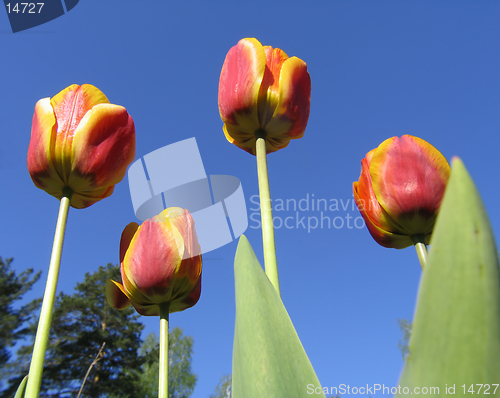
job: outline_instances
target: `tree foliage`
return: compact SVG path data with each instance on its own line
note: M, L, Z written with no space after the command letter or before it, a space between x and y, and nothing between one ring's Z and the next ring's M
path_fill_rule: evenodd
M49 344L45 360L40 398L59 397L76 397L88 371L81 397L91 398L98 397L115 398L158 397L158 371L159 349L158 337L152 332L142 343L140 336L143 326L138 320L139 317L132 308L120 311L111 308L105 299L105 285L107 278L120 280L120 271L118 266L108 264L91 274L87 273L84 281L76 285L75 292L71 295L60 293L55 304ZM187 398L191 396L198 377L190 370L193 351L193 337L183 336L181 328L174 328L169 334L169 398ZM23 377L28 373L32 350L32 344L23 346L18 350L16 360L10 364L10 373L9 387L0 393L0 398L12 398ZM0 281L4 285L10 285L3 280L14 281L23 289L2 289L7 294L19 291L19 296L30 287L39 276L35 276L33 282L27 281L32 271L28 270L16 278L8 272L3 272ZM36 332L38 319L33 319L30 325L23 331L31 337L33 343ZM9 260L0 270L8 270ZM105 344L100 356L98 354L104 342ZM36 300L32 307L41 302ZM2 327L7 327L2 321Z
M403 336L400 340L398 344L398 346L401 352L403 357L403 361L405 361L408 354L409 355L410 354L409 347L409 341L411 336L412 328L412 322L407 320L408 319L398 319L397 321L401 330L403 334Z
M193 338L190 336L184 336L181 329L175 327L169 334L169 398L186 398L190 397L193 391L198 377L192 372L191 364L193 349ZM146 337L141 348L141 355L144 360L140 383L143 389L140 397L149 398L156 398L158 395L159 352L159 341L157 336L153 332Z
M39 301L35 300L19 308L15 308L14 303L22 298L25 293L30 290L32 286L40 277L40 272L33 276L33 269L29 269L18 274L11 268L12 259L7 259L4 261L0 256L0 362L0 371L4 368L10 357L9 347L12 347L18 340L23 338L29 331L24 327L26 322L31 318L36 307Z
M140 396L138 383L142 360L138 353L141 342L140 335L144 326L138 322L138 316L132 308L122 311L118 311L110 307L105 298L105 283L108 278L119 279L120 275L119 266L109 264L105 267L101 267L93 274L87 273L84 281L76 286L74 294L70 295L60 293L56 300L48 349L46 355L40 397L76 397L89 367L104 342L103 356L91 370L81 397L89 398L115 396L135 398ZM17 366L19 377L12 379L10 389L5 391L2 397L12 397L17 385L28 370L32 346L24 346L18 351ZM36 331L36 322L31 328L33 338Z
M231 398L232 394L231 392L232 376L231 374L227 375L223 375L215 389L214 394L210 395L210 398Z

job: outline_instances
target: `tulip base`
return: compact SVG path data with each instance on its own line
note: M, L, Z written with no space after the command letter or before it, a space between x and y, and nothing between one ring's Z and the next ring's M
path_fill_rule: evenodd
M276 256L273 218L268 174L265 133L256 132L256 149L259 189L262 226L263 242L265 269L266 274L280 296L279 280Z
M160 310L160 336L159 359L159 391L158 398L168 398L168 374L169 372L168 367L169 363L168 356L168 338L169 328L168 324L169 320L169 302L159 304Z
M25 396L28 398L34 398L38 397L41 384L45 354L48 342L57 285L65 231L70 203L73 192L68 186L63 190L56 227L51 258L49 268L46 287L43 300L31 362L29 372L29 376Z

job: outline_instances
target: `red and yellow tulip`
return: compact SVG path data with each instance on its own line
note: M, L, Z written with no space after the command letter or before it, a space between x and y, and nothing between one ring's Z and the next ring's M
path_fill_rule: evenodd
M139 314L149 316L160 315L159 305L169 302L169 313L185 310L196 304L199 299L201 291L201 279L202 263L201 252L194 226L194 222L189 212L180 208L168 208L157 216L147 220L140 226L135 223L130 223L123 231L120 244L120 255L122 283L108 280L106 288L108 301L114 308L123 309L133 305Z
M75 208L85 208L112 194L115 185L123 179L127 168L135 156L135 130L133 120L124 107L112 104L100 90L88 83L81 86L71 85L53 97L39 100L35 107L27 161L29 173L36 186L61 200L63 189L71 188L71 206Z
M281 49L264 46L254 38L246 38L239 41L237 45L231 48L227 55L221 71L218 99L220 115L224 123L224 133L229 141L255 156L256 134L265 136L267 153L274 152L287 146L291 139L302 138L309 118L311 82L305 62L295 56L290 58Z
M385 141L377 148L369 152L362 161L362 169L359 181L353 183L354 198L372 236L381 246L393 248L404 248L414 244L411 236L421 236L425 237L425 243L429 243L434 224L444 193L451 170L449 164L441 153L431 145L422 139L409 135L405 135L400 138L394 137Z

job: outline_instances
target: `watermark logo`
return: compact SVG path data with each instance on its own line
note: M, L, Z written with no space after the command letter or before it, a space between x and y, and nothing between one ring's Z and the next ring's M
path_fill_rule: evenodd
M7 0L4 0L4 4L12 31L14 33L35 27L46 23L63 15L73 9L78 4L79 0L47 0L39 2L15 2Z
M353 198L346 199L326 198L316 198L314 193L307 193L303 197L282 199L283 198L274 199L267 205L272 207L274 229L284 228L289 229L305 230L309 233L317 229L363 229L365 226L364 218L359 215L358 206ZM254 206L250 207L250 228L257 229L261 228L261 218L260 207L266 205L260 203L259 195L251 195L250 201Z
M146 155L132 164L128 171L128 177L131 197L134 210L137 218L142 221L157 215L169 207L179 207L189 210L194 220L199 242L203 253L214 250L231 242L245 232L248 226L248 216L242 186L238 178L227 175L213 175L207 176L195 138L190 138L158 149Z

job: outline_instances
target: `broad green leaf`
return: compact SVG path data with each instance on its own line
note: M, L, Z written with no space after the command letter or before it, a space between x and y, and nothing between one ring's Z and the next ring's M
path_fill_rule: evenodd
M23 398L24 396L25 391L28 378L28 375L26 375L21 382L18 388L14 397L15 398Z
M324 397L320 384L285 308L279 296L265 274L245 236L241 236L235 257L236 313L236 319L233 358L233 370L232 393L234 398L278 398Z
M480 197L472 180L460 159L454 158L452 165L452 172L434 230L427 265L422 274L408 357L400 380L401 396L405 395L402 389L404 385L413 393L413 388L438 387L441 395L450 394L454 391L445 389L453 386L455 395L465 395L471 395L471 384L476 395L482 383L480 394L500 395L500 338L500 277L498 255L492 231Z

